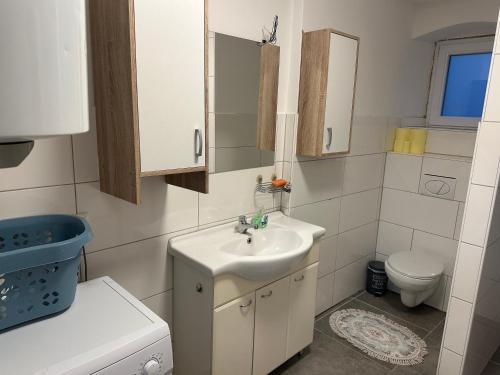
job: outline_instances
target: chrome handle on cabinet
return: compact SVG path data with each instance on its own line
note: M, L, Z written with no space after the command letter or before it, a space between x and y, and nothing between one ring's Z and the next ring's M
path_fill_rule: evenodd
M328 141L325 148L330 149L332 142L332 138L333 134L332 131L332 127L328 127L327 129L328 137Z
M251 306L252 302L252 300L249 300L249 302L245 304L242 304L241 303L240 308L246 308L250 306Z
M298 278L294 278L294 279L295 282L299 282L303 280L305 279L303 278L305 278L303 274L299 277Z
M266 298L272 296L272 292L273 293L271 289L267 294L263 294L262 293L261 298Z
M202 133L200 129L195 129L195 157L201 157L203 152L203 144Z

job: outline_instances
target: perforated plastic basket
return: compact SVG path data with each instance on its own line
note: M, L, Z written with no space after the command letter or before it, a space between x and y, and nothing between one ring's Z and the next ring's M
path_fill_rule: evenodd
M93 237L89 224L83 219L75 216L65 215L43 215L4 220L0 220L0 331L7 329L19 324L60 312L70 306L74 299L78 277L80 261L81 249Z

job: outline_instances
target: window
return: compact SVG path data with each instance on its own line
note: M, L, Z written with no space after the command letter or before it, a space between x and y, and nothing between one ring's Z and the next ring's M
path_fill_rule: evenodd
M476 128L481 118L482 114L492 54L493 38L471 38L453 41L439 42L437 46L431 84L428 113L428 122L429 126L471 128Z

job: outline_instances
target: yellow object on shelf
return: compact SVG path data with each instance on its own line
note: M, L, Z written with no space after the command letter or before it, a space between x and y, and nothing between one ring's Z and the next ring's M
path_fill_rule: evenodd
M423 129L421 128L419 129L411 129L410 132L410 138L411 144L409 152L412 154L422 155L425 151L426 142L427 138L427 129Z
M410 153L410 148L411 150L410 143L411 145L410 141L404 141L403 147L403 151L401 152L406 153Z
M394 146L393 150L396 152L405 152L404 150L405 142L410 141L410 129L408 128L397 128L395 132L395 137Z

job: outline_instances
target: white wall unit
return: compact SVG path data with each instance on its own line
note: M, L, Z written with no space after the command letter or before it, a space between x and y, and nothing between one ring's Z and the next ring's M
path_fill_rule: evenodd
M19 0L17 1L5 1L0 4L0 53L2 57L0 65L0 141L8 141L86 132L89 128L86 37L86 2L82 0L53 0L41 1Z
M358 45L359 41L355 39L334 33L331 33L330 40L329 62L328 69L328 82L326 100L323 143L323 153L326 154L334 152L346 152L349 150L354 94L356 75Z
M205 56L204 41L204 4L202 0L155 0L151 1L136 1L134 5L136 46L138 107L141 151L141 172L147 172L201 166L205 165L204 135L205 129L205 81L204 62ZM202 155L195 158L195 129L200 130L202 137ZM178 34L179 30L184 30L181 38Z
M222 274L213 278L187 264L182 260L174 257L174 324L173 331L176 337L174 355L175 371L176 375L208 374L219 375L231 375L235 374L248 375L266 375L289 358L311 344L313 339L314 319L319 253L319 244L315 243L304 260L287 272L271 280L257 281L248 280L232 274Z

